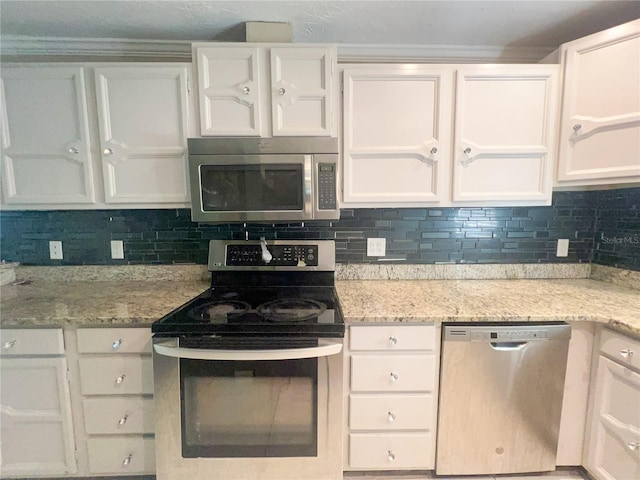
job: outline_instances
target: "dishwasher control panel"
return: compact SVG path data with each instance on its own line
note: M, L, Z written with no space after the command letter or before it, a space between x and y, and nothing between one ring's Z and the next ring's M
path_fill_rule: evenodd
M464 325L448 325L444 327L444 332L443 341L484 342L507 343L513 343L546 340L562 336L570 335L570 329L567 329L567 324L544 324L546 325L533 326L477 325L472 326Z
M522 331L502 330L488 331L472 331L470 336L471 341L485 341L508 342L516 342L534 340L547 338L546 331L526 330Z

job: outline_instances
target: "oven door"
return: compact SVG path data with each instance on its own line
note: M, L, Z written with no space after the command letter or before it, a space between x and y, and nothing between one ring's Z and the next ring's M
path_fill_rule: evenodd
M210 222L292 220L309 220L313 218L312 173L312 155L288 154L284 155L189 155L192 210L192 220Z
M256 339L255 349L243 338L243 348L209 349L201 340L154 338L154 368L156 419L156 459L158 480L173 478L242 480L333 479L342 479L342 344L338 341L321 340L310 346L278 339L278 348L264 349L264 338Z

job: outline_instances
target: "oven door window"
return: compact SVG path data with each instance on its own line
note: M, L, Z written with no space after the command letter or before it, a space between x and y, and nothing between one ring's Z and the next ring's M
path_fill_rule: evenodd
M318 416L317 359L306 359L267 361L213 361L180 359L182 434L182 454L183 458L208 457L304 457L317 456L317 420Z
M204 165L200 166L202 203L202 211L302 211L304 207L303 189L304 175L303 164L287 163L277 164Z

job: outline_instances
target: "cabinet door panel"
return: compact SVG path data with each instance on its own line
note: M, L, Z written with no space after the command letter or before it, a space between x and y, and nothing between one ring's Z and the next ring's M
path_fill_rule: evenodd
M408 69L401 66L380 66L373 68L353 68L344 70L344 202L364 203L380 206L415 202L436 203L445 198L449 150L450 112L445 105L451 105L450 72L437 67L419 67Z
M85 204L94 202L94 193L88 132L88 118L83 68L77 67L3 67L2 76L2 175L4 202L8 204Z
M198 74L201 135L262 136L266 134L263 123L262 86L263 82L261 69L263 50L249 47L245 48L199 47L196 51L196 62Z
M331 136L333 132L332 104L333 62L335 55L331 48L272 48L270 52L271 66L271 88L273 136L291 135L298 136L316 135Z
M67 368L65 358L3 358L0 364L0 432L2 440L0 444L0 471L7 475L54 475L72 473L76 471L68 384L66 377Z
M186 138L188 134L188 104L187 85L188 71L186 66L145 66L137 65L133 67L113 67L97 68L95 72L97 89L102 161L105 180L105 199L107 203L186 203Z
M573 181L578 184L608 183L620 181L640 181L640 66L640 19L627 24L571 42L563 47L564 81L563 109L560 132L558 182Z
M531 204L550 204L554 154L554 141L556 101L557 67L548 65L527 67L517 65L486 68L469 68L459 70L457 74L453 201L519 201Z

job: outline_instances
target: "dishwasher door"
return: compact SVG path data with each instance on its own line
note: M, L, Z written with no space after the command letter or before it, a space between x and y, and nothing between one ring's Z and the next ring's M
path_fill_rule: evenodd
M439 417L437 439L436 473L446 475L522 473L555 470L558 438L568 349L571 332L569 325L563 323L518 325L506 324L444 325L443 333L440 386Z

